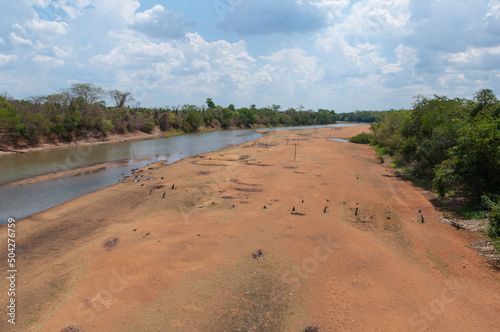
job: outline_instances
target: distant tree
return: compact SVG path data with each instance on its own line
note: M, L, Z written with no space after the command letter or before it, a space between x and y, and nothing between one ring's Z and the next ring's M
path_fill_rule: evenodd
M492 90L488 89L483 89L479 91L474 95L474 101L478 103L483 106L484 106L491 103L498 103L498 100Z
M498 104L498 100L491 89L482 89L475 94L473 99L476 104L472 109L471 111L471 115L472 117L476 117L479 113L485 109L486 109L491 105Z
M216 106L212 99L213 98L207 98L206 103L208 108L211 109L215 108Z
M14 130L16 126L20 124L20 120L18 112L3 96L0 96L0 131L4 131L9 132Z
M93 104L99 102L104 95L105 94L103 88L97 87L92 83L76 83L71 86L70 91L73 97L77 98L80 97L84 99L88 104Z
M108 90L108 95L113 99L117 107L122 107L128 102L134 101L134 99L132 93L127 91L111 90L109 92Z

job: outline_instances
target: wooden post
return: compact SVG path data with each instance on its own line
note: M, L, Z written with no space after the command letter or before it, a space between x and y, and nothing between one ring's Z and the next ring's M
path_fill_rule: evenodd
M294 161L296 161L296 157L297 143L295 143L294 159Z

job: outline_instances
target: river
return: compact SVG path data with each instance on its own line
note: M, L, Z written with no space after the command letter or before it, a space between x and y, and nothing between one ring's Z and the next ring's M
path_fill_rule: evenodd
M20 154L13 154L0 157L0 207L0 224L7 222L8 218L20 219L117 183L125 176L131 174L131 169L145 166L149 163L162 160L169 164L189 156L216 150L232 145L240 144L259 138L262 134L253 130L239 130L219 131L137 141L130 141L45 150ZM3 186L11 182L55 172L72 170L94 165L106 164L107 163L116 163L112 166L104 167L94 172L83 172L76 176L71 176L29 184L13 186ZM304 127L266 128L272 130L317 128L322 126L308 126ZM337 124L329 126L345 126L351 124Z

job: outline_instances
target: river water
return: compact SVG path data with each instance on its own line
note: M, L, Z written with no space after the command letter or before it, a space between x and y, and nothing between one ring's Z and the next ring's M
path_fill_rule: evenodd
M138 141L131 141L46 150L20 154L13 154L0 157L0 185L40 175L61 171L66 171L94 165L109 163L121 163L106 167L94 172L81 173L77 176L72 176L30 184L0 187L0 224L7 222L8 218L20 219L50 208L81 196L117 183L125 176L130 174L132 168L144 167L147 163L164 160L167 165L186 157L219 149L253 140L263 136L255 130L230 130L146 140ZM280 129L300 129L324 127L325 126L308 126L304 127L268 128L273 130ZM348 124L337 124L329 126L345 126Z

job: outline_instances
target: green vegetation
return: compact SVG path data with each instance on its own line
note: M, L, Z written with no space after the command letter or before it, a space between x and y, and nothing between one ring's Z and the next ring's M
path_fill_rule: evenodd
M126 133L138 130L149 133L157 128L165 132L196 132L202 129L217 129L286 126L323 125L335 123L337 119L336 112L323 109L317 111L309 110L296 110L292 108L282 111L279 105L261 108L252 105L248 108L237 109L232 104L227 107L217 106L211 98L207 98L205 106L186 105L168 108L150 108L125 106L133 101L132 93L116 90L106 91L90 83L75 84L57 94L41 97L33 97L28 100L16 100L0 97L0 143L8 146L35 145L41 141L73 141L80 138L105 136L109 133ZM107 108L105 101L107 96L115 105Z
M360 144L367 144L371 143L373 134L368 133L364 132L350 138L349 141L350 142Z
M354 111L356 112L344 113L339 113L337 116L339 121L353 122L357 122L370 123L377 122L383 119L387 113L392 111Z
M376 123L372 125L373 133L373 141L378 147L379 151L390 154L396 164L408 170L415 179L431 184L441 197L450 194L471 198L471 206L463 210L464 214L474 217L484 216L489 210L491 223L489 234L495 237L500 236L500 208L497 197L500 193L500 103L491 90L485 89L478 92L472 100L435 96L431 99L420 96L415 97L412 110L404 110L388 112Z
M490 224L488 229L488 233L490 237L495 238L500 238L500 205L498 204L493 207L493 208L490 215Z

